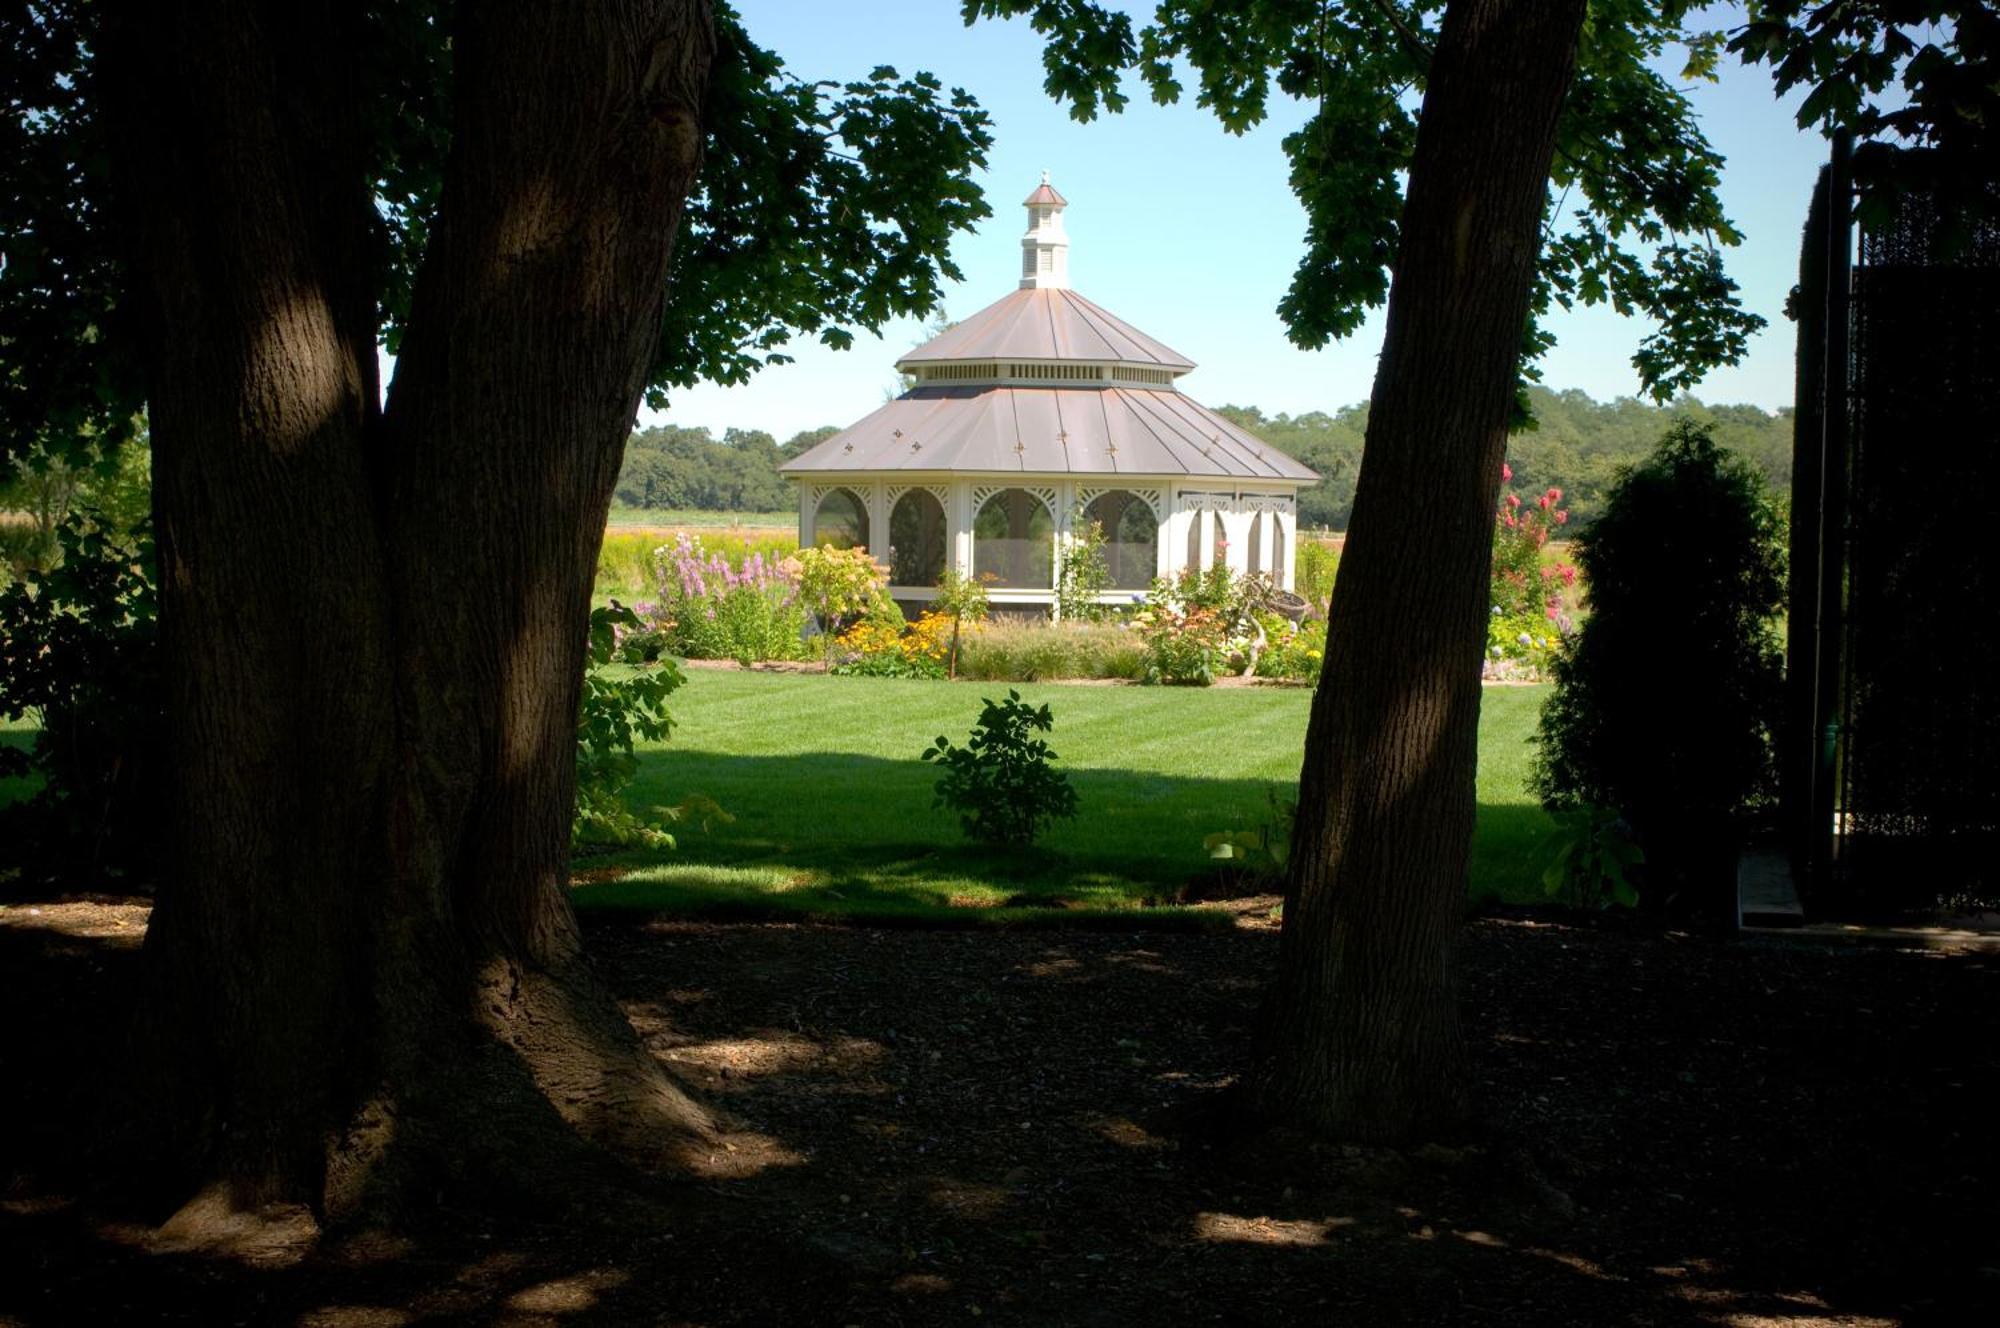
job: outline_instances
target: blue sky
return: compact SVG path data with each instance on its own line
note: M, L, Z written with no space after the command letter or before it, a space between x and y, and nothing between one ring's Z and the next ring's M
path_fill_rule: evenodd
M989 168L980 179L995 215L952 245L966 281L945 297L948 316L965 317L1016 288L1024 214L1019 206L1045 168L1068 200L1072 284L1083 294L1185 354L1199 366L1182 387L1207 404L1256 405L1271 413L1332 409L1367 398L1380 338L1379 314L1354 337L1314 353L1291 347L1275 312L1301 251L1303 213L1289 191L1280 140L1306 113L1279 100L1269 123L1233 138L1191 100L1160 108L1136 90L1126 111L1080 126L1042 92L1041 41L1022 21L962 26L956 0L871 0L859 5L812 0L736 0L750 33L807 78L859 78L877 64L927 70L975 95L996 121ZM1712 142L1727 158L1722 199L1746 240L1724 256L1748 306L1770 321L1741 365L1713 372L1695 392L1706 400L1777 407L1791 398L1793 344L1781 306L1795 279L1799 231L1825 142L1794 127L1795 98L1780 104L1766 70L1726 63L1719 84L1696 84L1689 93ZM781 438L819 424L847 425L880 404L894 383L892 361L924 335L918 322L906 320L839 353L804 341L793 347L798 362L766 369L743 388L700 387L676 395L664 417L646 411L641 422L766 429ZM1607 399L1639 390L1629 357L1648 327L1601 309L1557 316L1558 346L1543 363L1546 383ZM1720 6L1706 15L1709 26L1733 26L1735 12Z

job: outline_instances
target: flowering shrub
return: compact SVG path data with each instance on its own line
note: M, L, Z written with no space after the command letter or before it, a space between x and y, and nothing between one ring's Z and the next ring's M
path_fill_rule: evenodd
M1491 577L1491 604L1487 654L1489 662L1522 666L1532 672L1545 667L1565 636L1574 630L1566 594L1578 580L1575 567L1545 558L1546 548L1556 530L1568 523L1568 511L1561 507L1562 490L1551 486L1530 505L1510 490L1505 492L1496 515ZM1512 481L1512 468L1503 466L1503 482Z
M862 548L838 549L823 546L801 550L796 556L798 567L796 578L799 597L827 637L833 638L859 614L868 609L888 580L888 570Z
M1267 607L1272 590L1270 579L1259 573L1238 578L1227 566L1219 564L1204 572L1189 570L1172 579L1155 579L1143 610L1133 618L1147 644L1146 682L1210 686L1218 673L1249 669L1260 627L1259 617Z
M1320 671L1326 646L1326 622L1315 618L1296 625L1277 614L1259 615L1266 633L1267 647L1258 657L1254 672L1259 677L1293 680L1316 680Z
M1149 592L1145 608L1135 618L1148 650L1144 678L1147 683L1208 686L1225 664L1229 636L1227 616L1232 596L1228 567L1219 566L1206 573L1187 570L1174 579L1156 578Z
M660 598L654 604L640 606L641 624L620 643L625 656L667 653L698 659L734 658L741 663L802 657L805 609L797 592L803 557L772 562L759 552L750 552L736 568L722 554L707 549L700 538L681 531L674 543L655 550L654 563Z
M831 672L844 676L943 678L955 624L951 615L933 611L924 613L916 623L900 631L872 618L860 621L837 639Z

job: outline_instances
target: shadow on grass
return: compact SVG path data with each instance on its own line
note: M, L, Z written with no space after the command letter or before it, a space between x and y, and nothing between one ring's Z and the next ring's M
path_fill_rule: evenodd
M952 813L932 806L937 770L925 763L830 752L757 757L673 750L648 754L628 799L637 808L671 806L694 794L712 798L733 820L679 827L676 852L611 854L579 861L578 907L745 919L812 917L914 925L1227 928L1241 911L1193 906L1193 899L1227 897L1212 888L1216 868L1202 842L1213 833L1267 825L1291 787L1279 781L1101 768L1068 770L1080 801L1076 818L1050 826L1034 849L988 847L965 840ZM1525 803L1481 804L1472 855L1470 898L1530 902L1540 898L1541 858L1552 824L1540 807ZM1280 887L1270 880L1244 883L1242 896L1274 895Z

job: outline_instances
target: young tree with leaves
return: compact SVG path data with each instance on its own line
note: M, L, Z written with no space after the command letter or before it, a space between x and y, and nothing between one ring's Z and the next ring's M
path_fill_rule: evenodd
M1634 360L1649 388L1663 399L1740 354L1760 321L1740 308L1716 251L1737 239L1715 196L1719 159L1701 137L1685 99L1649 65L1678 43L1694 76L1710 72L1723 39L1681 31L1688 5L1627 0L1312 0L1163 0L1136 36L1129 17L1081 0L967 0L966 16L1022 14L1049 38L1047 88L1084 118L1122 104L1118 75L1135 66L1160 101L1180 96L1179 68L1193 67L1201 102L1238 133L1263 119L1274 93L1308 103L1310 118L1283 143L1307 221L1306 253L1280 310L1295 343L1312 348L1356 331L1370 306L1389 306L1356 495L1307 742L1288 882L1279 974L1242 1096L1253 1119L1327 1134L1390 1142L1456 1129L1470 1108L1452 967L1475 813L1474 775L1492 524L1510 418L1548 338L1538 319L1553 305L1609 303L1657 322Z
M80 421L150 414L175 833L147 943L161 1155L189 1203L173 1225L192 1239L223 1239L251 1213L309 1222L457 1175L529 1184L589 1138L668 1162L712 1135L712 1117L669 1079L590 972L565 892L577 720L593 571L622 450L640 401L699 380L740 381L802 331L831 343L936 304L950 234L988 212L970 178L989 142L984 115L961 93L884 68L848 85L800 81L748 38L725 5L688 0L369 5L212 0L110 8L56 0L9 11L0 38L16 105L0 279L0 438L66 438ZM375 351L385 340L398 357L385 401Z

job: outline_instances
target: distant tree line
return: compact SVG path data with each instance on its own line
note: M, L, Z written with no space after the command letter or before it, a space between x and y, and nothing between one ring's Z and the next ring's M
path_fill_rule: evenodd
M1709 405L1687 396L1663 408L1629 397L1601 403L1579 390L1557 392L1537 385L1529 391L1536 426L1512 435L1508 451L1516 488L1524 493L1559 487L1576 526L1592 521L1620 470L1645 458L1676 419L1684 417L1709 427L1717 443L1757 466L1775 492L1785 492L1790 482L1792 411L1787 407L1772 413L1753 405ZM838 431L830 426L800 432L780 446L768 432L730 428L719 441L707 429L661 426L640 430L631 438L615 495L619 504L633 508L775 511L795 506L795 489L777 474L777 466ZM1307 526L1345 529L1350 516L1368 409L1364 402L1332 412L1266 415L1256 407L1221 406L1220 414L1318 471L1323 481L1300 494L1300 521Z
M795 508L797 500L793 484L779 476L776 468L839 430L832 426L802 431L780 446L769 432L731 428L717 441L708 429L667 425L637 430L630 439L615 490L616 504L636 508L763 512Z
M1753 405L1707 405L1690 396L1660 407L1629 397L1601 403L1580 390L1555 391L1537 385L1529 389L1535 426L1512 435L1507 448L1516 490L1525 493L1560 487L1575 526L1593 521L1619 471L1646 458L1676 419L1683 418L1708 426L1717 444L1745 458L1761 472L1775 493L1788 491L1791 476L1792 410L1787 406L1773 413ZM1222 406L1217 412L1321 473L1322 482L1299 494L1299 520L1310 527L1347 528L1369 410L1366 402L1332 412L1268 416L1255 407Z

